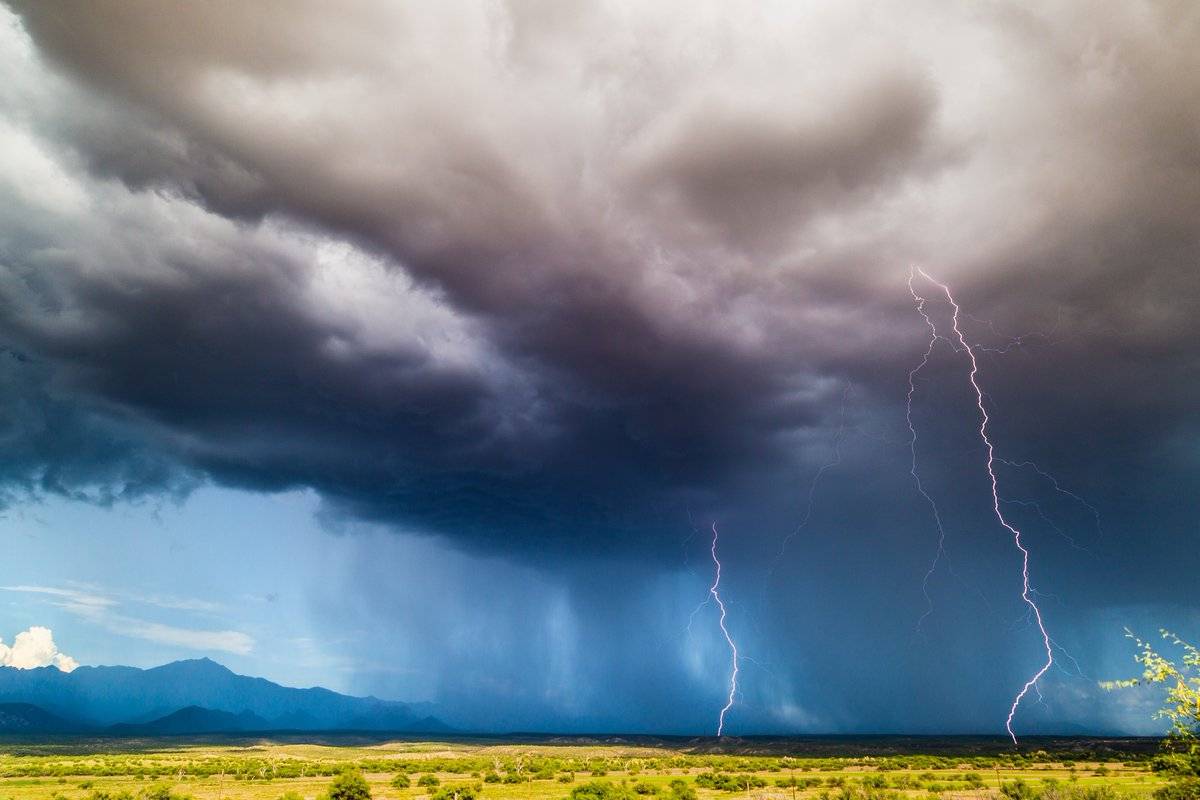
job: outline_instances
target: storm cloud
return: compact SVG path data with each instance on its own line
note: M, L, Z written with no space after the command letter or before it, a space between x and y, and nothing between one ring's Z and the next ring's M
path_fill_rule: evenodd
M3 28L0 140L0 336L5 344L7 492L53 492L103 502L185 492L206 482L256 491L315 489L332 524L367 522L440 537L456 548L574 573L580 606L602 615L605 604L576 572L582 559L650 554L653 570L677 570L690 515L745 530L746 561L759 573L803 515L806 483L841 429L847 447L797 545L835 567L827 577L800 576L793 549L777 580L829 581L832 615L858 602L835 591L853 570L881 571L869 596L886 626L906 625L913 609L877 610L887 585L917 592L933 534L909 483L903 397L926 336L904 281L916 262L955 286L972 339L995 349L982 364L1006 458L1042 463L1096 504L1109 523L1107 566L1080 571L1058 538L1046 560L1075 591L1081 617L1108 605L1089 575L1106 574L1128 603L1169 602L1174 580L1200 567L1179 538L1194 533L1200 284L1200 13L1191 3L1133 2L1099 13L1089 4L844 4L811 10L780 2L735 11L720 3L459 2L428 4L284 2L165 5L141 0L51 3L10 1ZM921 456L957 533L987 525L976 483L979 455L958 361L942 352L920 388ZM1014 468L1013 499L1038 496L1072 535L1092 536L1094 518ZM820 637L819 591L759 610L762 631L792 625ZM979 533L979 582L995 577L983 565L1004 540ZM844 643L807 676L834 678ZM883 560L861 564L863 546Z

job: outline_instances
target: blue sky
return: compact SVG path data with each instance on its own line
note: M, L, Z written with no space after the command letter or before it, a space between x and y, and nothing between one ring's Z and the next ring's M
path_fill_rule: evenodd
M468 558L431 541L371 529L329 531L317 514L319 503L310 491L265 495L219 489L201 489L184 501L147 502L105 509L55 498L10 509L2 523L11 575L34 579L6 584L0 612L7 638L32 624L51 627L61 648L86 664L124 664L147 667L182 658L211 657L236 670L298 686L321 685L341 691L377 691L411 700L431 700L437 689L436 669L416 653L433 643L412 639L436 621L482 572L492 580L538 584L538 576L483 559ZM376 615L355 613L364 598L346 590L364 559L380 559L395 583L379 587L389 602L404 605L406 614L382 627ZM451 640L469 635L473 622L460 631L441 627L439 636ZM495 609L477 609L481 618Z
M14 576L24 576L6 586L3 607L5 630L14 631L32 623L52 626L63 649L87 654L83 663L152 666L174 658L212 656L234 668L262 672L269 664L278 678L294 684L314 684L341 676L333 667L337 659L318 650L271 664L270 652L300 653L312 639L302 599L321 571L336 577L344 555L337 539L321 532L313 522L313 500L302 493L266 497L224 490L205 490L181 504L169 501L102 509L58 499L12 509L3 522ZM303 557L280 558L287 551ZM70 594L42 593L39 589Z

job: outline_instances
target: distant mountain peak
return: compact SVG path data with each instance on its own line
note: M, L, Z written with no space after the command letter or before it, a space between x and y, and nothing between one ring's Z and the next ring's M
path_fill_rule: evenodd
M235 673L227 667L207 657L179 660L151 669L153 670L163 670L178 671L182 670L223 675L235 675Z
M72 725L95 729L116 725L115 733L155 732L171 734L189 732L292 730L327 731L345 730L419 732L445 729L443 722L427 716L428 706L419 709L400 702L349 696L321 688L302 689L282 686L265 679L240 675L207 657L177 661L149 669L116 666L83 668L69 674L56 671L0 669L0 703L27 703ZM39 718L32 710L9 710L7 728L33 728L58 724L53 720Z

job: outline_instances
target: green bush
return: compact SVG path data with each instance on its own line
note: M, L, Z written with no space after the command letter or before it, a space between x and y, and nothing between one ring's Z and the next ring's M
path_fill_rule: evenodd
M748 789L765 787L767 784L766 780L756 775L748 774L733 774L717 772L709 772L698 775L696 779L696 786L730 792L744 791Z
M570 800L633 800L637 796L624 786L620 786L608 781L590 781L574 787L569 794Z
M1108 785L1097 785L1093 786L1076 786L1048 789L1042 793L1043 800L1128 800L1132 797Z
M669 785L669 800L697 800L697 794L694 788L686 781L682 779L673 779Z
M467 784L449 785L443 786L435 790L430 796L432 800L476 800L479 795L479 790L475 785Z
M1169 785L1158 789L1154 793L1155 800L1200 800L1200 778L1188 777L1183 777L1177 779Z
M356 770L347 770L337 775L331 783L326 796L330 800L370 800L371 794L369 786L362 774Z
M417 782L419 787L437 787L440 783L439 779L435 774L428 773L421 775Z
M123 790L116 792L110 792L100 789L96 789L91 792L89 796L89 800L133 800L133 795L127 790Z
M844 786L832 797L828 791L824 791L818 796L823 800L903 800L903 796L899 792L879 789L874 787L864 787Z
M1031 785L1020 779L1013 780L1015 781L1001 783L1000 790L1003 795L1011 800L1037 800L1041 793Z
M394 776L390 784L393 788L400 789L406 789L411 787L411 779L408 774L404 772L400 772Z
M1011 800L1129 800L1132 796L1121 792L1109 785L1101 785L1083 786L1072 784L1065 785L1054 779L1045 780L1042 786L1038 787L1019 779L1002 784L1001 789L1002 794ZM1200 794L1193 796L1169 797L1162 800L1200 800Z

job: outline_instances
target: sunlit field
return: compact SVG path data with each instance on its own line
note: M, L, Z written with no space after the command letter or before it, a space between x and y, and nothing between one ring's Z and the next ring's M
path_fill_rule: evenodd
M723 740L718 748L712 740L592 741L576 739L517 742L495 739L446 742L370 741L346 737L319 744L282 740L199 741L188 739L116 740L0 741L0 800L160 800L189 797L199 800L296 800L316 800L326 795L334 776L349 769L362 773L373 797L387 800L477 798L489 800L553 800L602 797L696 798L832 798L836 799L929 798L1145 797L1164 783L1151 769L1152 743L1136 740L1082 741L1066 747L1059 741L1012 752L995 742L949 739L921 740L913 747L882 740Z

